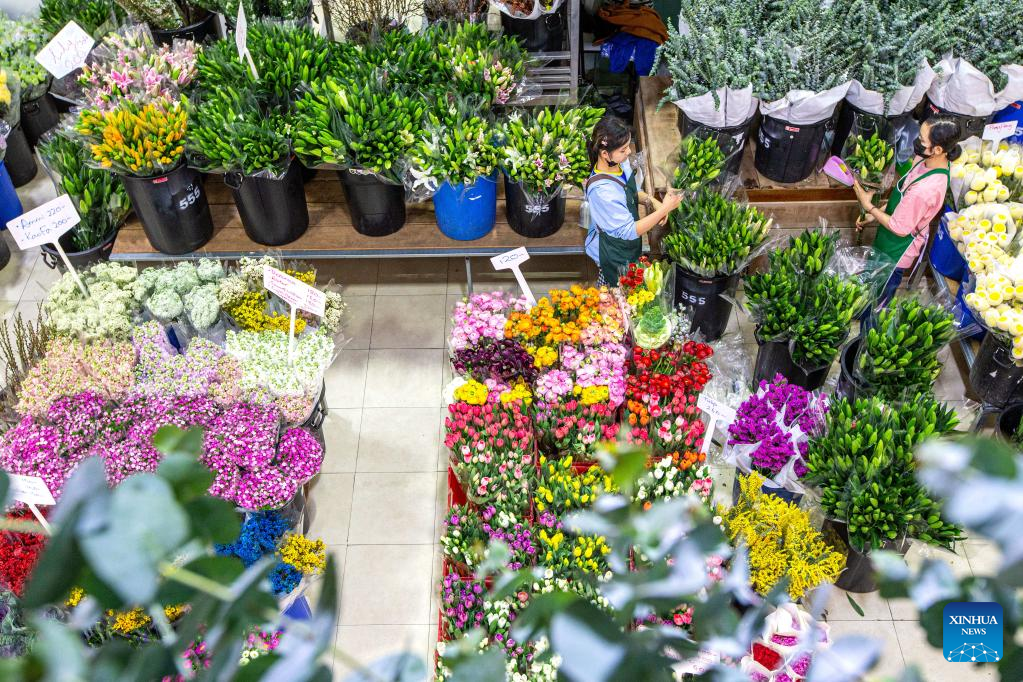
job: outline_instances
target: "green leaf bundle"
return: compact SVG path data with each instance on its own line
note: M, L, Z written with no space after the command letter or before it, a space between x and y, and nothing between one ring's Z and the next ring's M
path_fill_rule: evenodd
M279 177L287 170L291 155L290 128L285 116L274 112L267 114L260 108L253 97L229 87L212 92L189 107L189 123L186 141L186 154L191 165L206 172L237 172L247 176Z
M754 250L765 241L772 221L756 208L738 203L704 187L692 198L683 202L671 216L670 222L671 230L663 241L668 257L684 269L701 276L712 276L733 274L745 266Z
M446 29L435 29L437 62L450 72L450 81L461 95L482 97L487 106L507 103L516 91L526 71L526 53L514 38L489 31L485 24L475 24L466 22Z
M121 180L116 174L90 167L91 155L86 145L67 130L57 130L38 144L38 150L47 168L58 177L57 183L60 190L70 196L82 220L70 231L76 251L84 251L97 246L121 224L130 210L130 204Z
M125 14L122 8L113 0L42 0L40 6L39 21L43 28L51 34L56 34L70 21L74 21L94 38L98 40L124 20Z
M385 77L347 86L329 76L311 86L296 103L296 116L294 128L294 150L307 165L332 164L369 170L396 183L402 182L404 170L410 151L420 135L426 106L422 99L390 84Z
M849 136L845 144L845 161L850 168L859 178L862 184L869 187L878 188L882 186L885 174L892 164L894 157L894 147L875 132L869 137L854 134Z
M506 123L503 130L504 142L502 166L509 179L522 184L527 193L549 196L564 185L582 186L591 172L586 143L593 129L604 113L603 108L581 107L575 109L557 110L542 109L535 113L513 115Z
M949 433L956 427L957 419L952 410L923 395L917 395L916 399L891 407L876 398L856 400L854 404L842 399L830 405L823 432L811 438L805 460L808 472L803 481L821 490L821 506L827 516L847 524L850 545L860 553L882 549L886 542L913 537L929 544L951 549L963 536L960 528L943 520L940 503L931 498L916 477L915 449L926 440Z
M899 299L880 312L875 326L864 336L854 370L857 377L872 394L887 400L899 400L915 394L930 394L943 366L937 357L940 350L954 339L956 334L953 314L940 305L925 305L915 298Z
M678 158L678 166L675 171L672 184L674 188L686 191L693 191L708 185L718 178L724 169L726 162L726 156L715 136L711 135L706 136L688 135L681 141Z
M490 121L473 115L453 125L433 129L416 143L412 151L411 162L427 176L434 178L440 183L446 181L454 185L471 185L479 178L494 176L500 160L499 150L495 145L497 129Z

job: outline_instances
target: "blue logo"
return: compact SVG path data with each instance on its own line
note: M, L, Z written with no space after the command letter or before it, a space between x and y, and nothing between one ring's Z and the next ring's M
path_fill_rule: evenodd
M943 610L943 653L946 660L952 662L978 663L985 662L998 662L1004 652L1003 633L1003 610L1000 604L992 602L954 602L946 605Z

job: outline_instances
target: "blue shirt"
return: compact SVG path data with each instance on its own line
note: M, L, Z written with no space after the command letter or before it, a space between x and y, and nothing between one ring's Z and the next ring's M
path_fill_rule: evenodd
M585 252L599 267L599 249L598 230L622 240L633 240L638 238L635 220L628 208L625 188L613 181L603 180L592 185L587 192L590 216L590 223L585 243ZM627 160L620 165L623 171L622 179L626 181L632 174L632 169Z

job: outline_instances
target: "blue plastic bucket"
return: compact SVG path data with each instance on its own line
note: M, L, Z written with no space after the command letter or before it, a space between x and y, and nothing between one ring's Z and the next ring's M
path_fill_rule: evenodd
M5 163L0 163L0 229L6 229L7 222L19 216L23 213L23 208L7 170Z
M960 286L957 291L956 296L956 303L953 308L953 313L956 325L960 329L970 326L978 322L966 303L964 297L965 286ZM982 340L987 333L985 329L981 326L979 331L970 337L977 340Z
M943 275L956 281L961 281L967 272L967 262L959 252L948 230L947 212L941 218L930 253L930 259L935 269Z
M444 235L454 240L469 241L481 238L493 229L496 220L497 178L483 177L478 179L472 185L452 184L444 182L433 197L436 219L439 228Z

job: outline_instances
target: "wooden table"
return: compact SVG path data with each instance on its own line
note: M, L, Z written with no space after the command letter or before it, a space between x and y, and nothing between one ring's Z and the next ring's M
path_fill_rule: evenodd
M793 184L776 183L762 176L753 166L756 137L751 137L746 146L740 168L740 178L745 189L747 200L769 215L774 215L776 226L782 228L803 228L816 226L822 217L833 227L853 227L859 208L852 190L844 187L822 174L815 173L802 182ZM638 147L647 153L647 170L644 185L648 193L662 195L669 185L672 173L677 165L677 151L682 138L677 125L680 110L672 103L664 104L658 112L657 107L670 80L667 76L640 77L635 113L635 125Z

